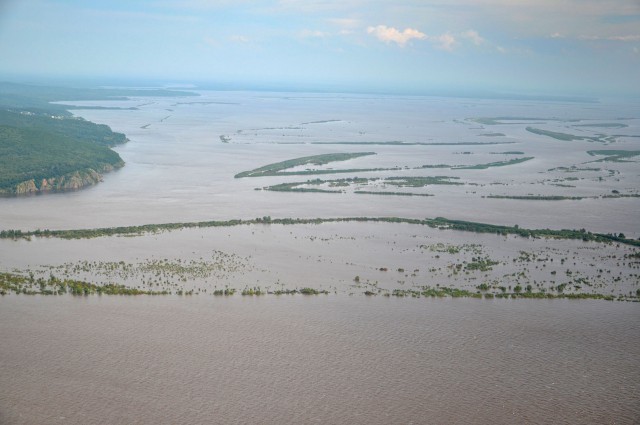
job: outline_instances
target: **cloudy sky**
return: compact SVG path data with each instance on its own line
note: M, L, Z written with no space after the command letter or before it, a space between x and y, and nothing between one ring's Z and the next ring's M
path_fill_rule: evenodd
M49 75L55 77L147 78L175 82L215 82L254 86L264 85L426 93L435 90L488 90L525 93L603 95L630 94L640 95L640 0L176 0L0 0L0 77Z

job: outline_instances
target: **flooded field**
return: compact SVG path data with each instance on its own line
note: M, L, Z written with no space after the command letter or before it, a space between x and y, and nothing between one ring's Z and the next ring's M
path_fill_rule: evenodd
M73 104L137 109L73 110L78 115L126 134L130 142L115 148L127 164L94 187L75 192L0 199L0 230L36 231L106 228L101 235L31 235L0 238L0 364L0 422L14 424L53 423L162 423L637 423L640 417L638 298L640 294L640 109L638 105L461 99L360 95L241 92L202 92L199 98L136 98L124 101L77 102ZM510 231L462 231L407 222L437 217L508 226ZM237 219L252 221L207 227L180 225L128 232L125 226ZM579 232L551 237L518 234L519 229L572 229ZM286 219L321 218L324 222L282 224ZM404 222L354 220L400 217ZM117 296L107 293L163 295Z

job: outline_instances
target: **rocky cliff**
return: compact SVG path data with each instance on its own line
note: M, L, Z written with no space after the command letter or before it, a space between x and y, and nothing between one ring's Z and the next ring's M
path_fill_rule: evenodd
M37 181L33 179L21 182L13 188L8 190L0 191L0 194L7 195L22 195L51 192L75 191L85 187L92 186L102 181L103 177L103 173L109 172L124 166L124 162L113 164L105 164L98 170L89 168L77 171L60 176L55 176Z

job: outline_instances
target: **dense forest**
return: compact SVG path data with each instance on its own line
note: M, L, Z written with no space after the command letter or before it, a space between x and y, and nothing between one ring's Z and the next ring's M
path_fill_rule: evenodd
M162 90L108 89L83 89L37 86L8 83L0 83L0 195L13 195L49 191L72 190L97 183L105 172L121 167L124 163L118 154L109 148L127 142L125 134L112 131L108 126L96 124L74 116L68 111L71 107L50 102L66 100L86 100L123 99L127 96L140 95L164 96L169 95L192 95L192 93Z

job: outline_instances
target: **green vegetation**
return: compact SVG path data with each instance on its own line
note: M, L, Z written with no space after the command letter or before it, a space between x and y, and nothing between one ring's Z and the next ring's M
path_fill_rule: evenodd
M629 126L627 124L619 123L594 123L592 124L576 124L572 126L577 127L586 127L605 128L625 128Z
M119 155L106 146L61 134L55 130L49 131L37 126L30 128L25 127L19 128L0 124L0 190L0 194L15 194L33 192L44 190L55 190L76 189L87 184L93 184L100 180L99 173L120 167L124 164ZM71 118L63 121L76 121Z
M532 133L536 134L550 137L555 139L564 141L583 140L587 139L587 138L570 134L539 129L531 127L526 127L526 130Z
M415 142L393 141L386 141L382 142L312 142L309 144L318 145L367 145L400 146L455 146L476 145L480 146L485 145L512 144L517 142L510 141L492 142ZM501 133L495 133L495 135L500 135L505 136ZM288 145L292 143L284 143Z
M80 118L70 117L66 117L62 115L52 115L45 113L38 114L26 111L18 111L0 110L0 125L16 128L36 130L64 137L65 138L79 141L90 142L101 146L110 147L126 142L127 140L124 134L112 132L108 126L93 123Z
M592 156L604 156L606 157L595 161L596 162L633 162L626 159L630 158L640 156L640 151L626 150L591 150L586 152Z
M419 196L426 197L433 196L435 195L429 194L422 194L407 192L400 192L378 191L371 191L357 190L353 192L356 194L378 195L393 196Z
M305 184L319 184L312 181L307 182L302 182L284 183L270 186L263 188L264 190L284 192L294 192L325 193L341 193L341 190L332 190L313 188L302 188L298 186Z
M487 271L492 270L492 266L500 263L498 261L494 261L487 257L485 258L477 258L473 257L471 262L464 265L464 269L470 271L476 271L476 270L484 272Z
M64 280L59 279L52 275L47 279L27 277L12 273L0 273L0 294L5 295L11 293L33 295L37 294L46 295L61 295L67 293L74 295L89 295L94 294L103 295L164 295L169 293L166 291L147 291L115 284L97 285L82 281L66 279Z
M284 183L265 187L261 190L288 192L329 193L342 193L342 190L325 189L310 187L300 187L303 186L313 186L326 185L331 188L344 187L366 184L371 181L378 181L388 185L403 187L424 187L430 185L463 185L464 183L450 180L458 180L460 177L444 176L421 176L419 177L389 177L381 179L379 178L359 178L359 177L340 179L326 180L316 179L303 182L298 182ZM413 195L420 196L432 196L434 195L415 194L404 192L379 192L359 190L354 192L357 193L409 196Z
M524 117L517 117L504 116L500 117L488 117L470 118L467 120L481 124L489 125L514 124L522 124L517 122L515 123L509 121L537 121L551 121L568 122L572 122L581 121L574 119L570 120L554 118L546 118Z
M32 237L55 237L65 239L84 239L89 238L127 235L128 236L191 228L225 227L243 225L266 224L289 225L330 223L335 222L371 222L402 223L418 225L424 225L434 228L447 229L480 233L490 233L502 235L512 234L528 238L536 238L573 239L605 243L615 242L635 246L640 246L640 240L630 239L620 234L613 234L593 233L583 229L577 230L527 229L517 226L507 226L448 219L443 217L419 219L395 217L358 217L324 218L307 219L303 218L284 218L278 219L267 216L260 218L245 220L191 222L156 224L151 224L136 226L88 229L58 230L38 230L34 231L8 230L0 231L0 239L28 239Z
M375 152L360 152L358 153L341 153L323 154L297 158L267 165L253 170L239 173L234 176L235 178L252 177L287 175L316 174L343 172L353 171L351 170L309 170L297 172L285 172L284 170L298 166L309 165L313 165L317 166L326 164L332 162L343 161L369 155L375 155Z
M385 141L383 142L312 142L309 144L318 145L372 145L393 146L406 146L425 145L425 143L415 142L393 141Z
M478 291L474 292L464 289L445 287L440 286L436 287L424 286L417 289L395 289L382 295L386 296L419 298L423 297L440 298L446 297L457 298L463 297L493 299L497 298L508 299L585 299L615 301L637 301L638 296L621 296L616 297L609 294L587 293L563 293L533 292L530 284L523 293L521 286L516 285L511 293L500 290L500 292L485 292L492 289L488 284L484 283L477 287Z
M131 96L156 96L160 97L173 96L199 96L193 92L158 89L117 89L58 87L21 84L4 82L0 82L0 109L18 110L70 117L68 110L73 108L72 106L52 103L50 102L63 101L106 100L124 100Z
M425 165L415 168L418 169L446 168L456 170L483 169L487 169L493 167L499 167L504 166L513 165L524 162L534 159L534 157L525 157L521 158L516 158L509 160L492 162L490 163L470 165L451 165L445 164Z
M524 157L522 158L515 158L511 160L493 162L484 164L479 164L467 166L457 166L451 168L453 169L487 169L491 167L498 167L512 165L525 162L530 160L535 157Z
M384 179L385 184L401 187L423 187L429 185L463 185L464 183L450 180L459 180L459 177L445 176L419 176L417 177L389 177Z
M329 120L323 120L315 121L300 123L300 125L319 124L332 123L336 122L340 122L343 120L335 119L331 119Z
M635 291L635 295L620 295L616 297L612 295L593 293L564 293L567 283L556 286L556 293L543 291L534 293L532 286L528 285L524 288L519 285L514 286L513 292L509 293L503 286L499 288L485 283L476 286L478 291L474 292L464 289L438 286L434 287L426 286L408 289L395 289L381 294L385 296L421 298L420 297L442 298L447 297L456 298L465 297L490 299L499 298L552 299L594 299L614 301L636 301L640 295L640 290ZM52 274L46 279L12 273L0 272L0 295L4 296L12 293L18 295L53 295L61 296L67 294L75 296L102 295L169 295L169 291L153 291L137 289L115 284L96 285L88 282L68 279L59 279ZM240 293L244 296L258 296L267 294L278 295L291 295L296 294L311 295L328 294L328 290L322 290L306 287L299 289L281 289L267 292L258 287L246 288ZM233 296L237 291L232 288L218 289L213 292L213 296ZM175 292L178 295L194 295L193 290L187 291L181 289ZM378 293L367 289L363 295L370 296L377 295L383 291L378 289Z
M559 196L549 195L520 195L516 196L510 195L487 195L486 198L501 199L527 200L553 201L568 200L581 200L585 198L583 197Z
M213 295L216 296L231 296L235 294L236 290L232 288L225 288L224 290L220 289L218 289L214 290Z
M119 155L108 148L128 141L124 134L112 132L108 126L100 125L74 117L67 111L73 107L51 103L52 101L73 100L102 100L131 95L189 95L193 93L162 90L111 90L62 88L0 83L0 171L0 194L10 195L46 191L73 190L100 182L102 173L125 165ZM110 107L94 107L100 109Z

